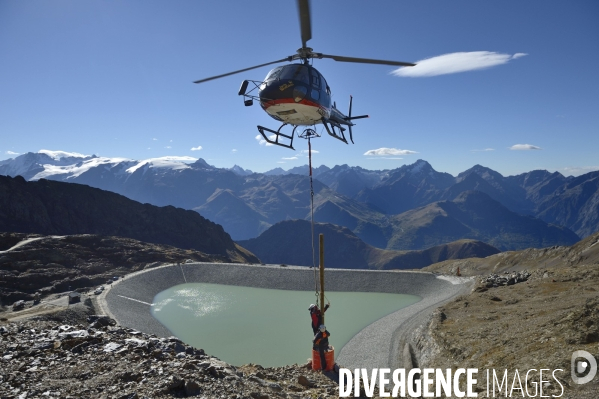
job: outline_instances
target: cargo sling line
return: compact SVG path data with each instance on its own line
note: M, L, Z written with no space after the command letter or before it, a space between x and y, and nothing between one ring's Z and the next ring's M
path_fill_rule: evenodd
M316 270L315 254L314 239L314 199L313 180L312 175L311 152L311 147L310 136L306 139L308 140L309 166L310 189L311 209L311 233L312 255L313 266L315 289L316 303L318 304L319 291L318 282L319 281Z
M306 129L297 137L307 139L308 143L309 170L310 186L311 215L311 234L312 256L315 290L316 302L320 309L324 309L324 303L319 303L319 293L320 289L319 284L319 277L317 271L315 256L315 250L314 241L315 237L314 232L314 195L312 171L312 161L311 138L320 137L320 135L313 129Z
M314 184L312 180L312 144L310 141L310 137L307 137L308 141L308 165L310 176L310 224L312 235L312 269L314 272L314 295L319 309L324 309L324 303L318 303L319 301L318 294L320 290L318 274L316 272L316 256L314 246ZM325 297L328 303L330 298Z

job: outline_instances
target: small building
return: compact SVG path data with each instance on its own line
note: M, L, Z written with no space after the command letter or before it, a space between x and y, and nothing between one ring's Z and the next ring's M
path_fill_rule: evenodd
M68 303L71 304L80 302L81 296L81 294L77 292L73 291L68 294Z

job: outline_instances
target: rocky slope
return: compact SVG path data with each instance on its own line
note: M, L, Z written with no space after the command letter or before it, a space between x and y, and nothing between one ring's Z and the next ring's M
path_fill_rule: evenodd
M517 369L521 378L521 387L534 396L535 389L539 390L539 369L549 369L548 378L543 378L543 395L573 399L596 398L599 391L599 378L585 385L574 384L570 376L571 358L574 351L584 350L599 359L599 263L582 262L577 265L535 270L527 282L487 289L486 283L480 281L474 291L443 306L435 312L430 323L414 335L414 351L418 354L420 367L451 368L479 368L479 378L476 390L480 396L486 396L486 370L496 370L500 380L508 369L508 387L512 386ZM505 392L505 384L502 393L496 397L522 397L521 391ZM557 375L560 385L552 378L550 373L558 369ZM530 369L534 369L527 382L524 375Z
M318 265L318 258L319 234L325 234L325 264L327 268L374 269L411 269L420 268L449 259L460 259L474 257L485 257L500 252L495 248L480 241L470 240L461 240L417 251L395 251L376 248L365 243L347 228L330 224L316 223L314 232L315 236L314 248L316 258L314 262ZM265 263L273 263L309 266L313 265L311 238L311 227L310 222L302 220L294 220L280 222L271 227L256 238L237 242L242 246L253 252Z
M476 259L448 260L423 268L428 271L455 275L459 267L462 276L486 275L492 273L502 273L506 271L534 270L543 269L553 269L574 266L581 264L599 264L599 231L569 247L563 246L556 246L538 249L532 248L521 251L512 251L504 252L484 258Z
M307 397L333 397L337 395L336 383L325 375L297 365L265 369L258 365L233 366L209 355L202 350L186 345L176 338L159 338L114 325L114 321L106 317L88 316L92 311L81 304L61 313L0 325L0 385L0 397L7 398L111 398L119 399L201 397L241 399L265 399L273 397L296 399Z
M595 398L599 388L599 379L580 386L573 383L570 377L571 359L573 351L584 350L599 358L599 232L570 247L555 247L502 253L482 259L454 260L428 266L425 270L454 274L459 270L462 275L473 276L477 283L473 291L439 308L433 315L429 323L414 331L412 345L416 361L420 367L494 369L502 374L507 369L511 385L516 368L523 375L530 369L537 369L533 380L523 384L533 394L535 387L533 382L539 380L538 370L542 368L551 370L562 369L557 375L565 391L553 380L543 386L543 395L576 399ZM531 275L525 282L495 287L487 282L488 273L503 275L507 272L528 270ZM484 380L480 379L478 387L479 395L486 394ZM515 391L513 397L521 392Z
M0 175L0 231L52 235L91 234L126 237L152 243L168 245L223 256L242 256L232 240L222 227L204 218L196 212L168 206L162 207L139 203L117 194L83 185L44 180L27 182L21 177L12 178Z
M50 293L67 291L70 287L74 289L93 287L104 284L114 276L121 276L134 271L167 263L184 262L188 259L209 262L259 262L257 258L246 250L234 244L236 250L224 255L207 254L196 250L186 250L164 245L146 243L127 238L92 235L76 235L57 237L52 237L14 233L0 233L0 304L9 305L18 300L32 300L35 293L39 292L44 296ZM20 243L24 243L29 239L34 239L23 246L10 250L8 249Z

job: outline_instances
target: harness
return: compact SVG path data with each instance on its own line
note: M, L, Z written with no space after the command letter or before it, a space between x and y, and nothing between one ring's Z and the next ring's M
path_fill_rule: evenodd
M328 338L329 335L325 332L321 332L321 337L316 340L315 343L315 344L319 344L320 343L322 339Z

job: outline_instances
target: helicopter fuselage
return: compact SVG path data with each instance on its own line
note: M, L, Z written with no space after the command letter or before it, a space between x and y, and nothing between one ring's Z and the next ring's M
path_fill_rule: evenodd
M335 117L338 112L331 105L331 92L324 77L313 66L302 64L290 64L278 67L270 71L261 85L259 93L260 104L266 113L276 120L293 125L311 125L322 123L323 118L327 120Z
M351 120L369 117L365 115L351 117L351 95L350 98L349 115L345 115L336 108L335 103L331 103L331 91L324 77L311 65L306 63L281 66L271 70L262 82L243 80L238 94L245 97L244 104L251 107L254 100L259 100L264 111L274 119L283 123L277 131L261 126L257 127L266 142L293 149L293 138L295 130L298 126L312 126L318 124L323 124L328 134L348 144L344 134L346 128L341 125L349 128L350 139L353 143L351 128L354 124ZM308 128L303 130L300 137L319 136L314 129ZM246 92L250 81L259 91L258 96ZM286 125L291 125L295 126L291 134L282 133L281 129ZM290 141L284 144L278 140L282 138Z

